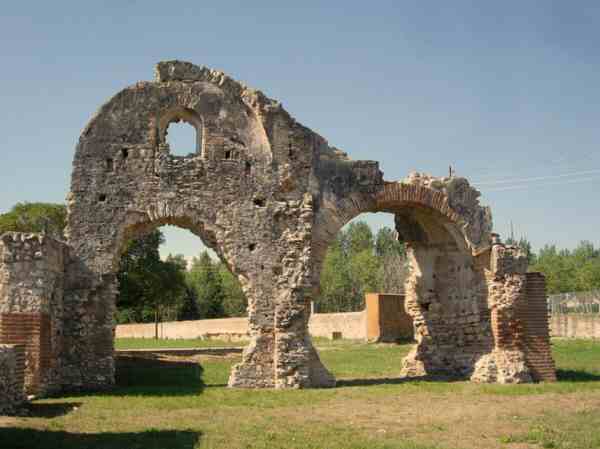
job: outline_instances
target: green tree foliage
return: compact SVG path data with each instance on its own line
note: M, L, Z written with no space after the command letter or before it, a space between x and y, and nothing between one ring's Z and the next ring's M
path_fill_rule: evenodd
M351 276L347 256L342 247L342 236L338 236L336 240L330 247L327 252L324 262L321 274L320 283L321 296L317 301L318 310L323 313L356 310L360 306L360 302L351 294Z
M600 251L590 241L583 241L572 251L566 249L558 250L555 245L547 245L541 249L535 260L534 264L530 267L531 271L539 271L545 274L547 283L547 289L549 294L582 291L587 291L600 289Z
M379 292L397 293L401 292L406 272L406 254L404 245L398 241L393 230L384 227L374 236L369 226L365 222L360 221L350 223L346 228L341 230L336 239L330 246L326 255L321 274L320 295L317 301L317 309L321 312L357 311L364 308L364 293Z
M155 323L155 337L158 337L158 322L164 318L170 319L176 315L174 311L177 305L182 303L186 292L184 259L179 256L172 257L165 261L161 261L158 248L164 241L164 237L161 232L157 230L141 238L128 242L124 253L122 257L118 274L119 290L117 305L119 312L116 318L121 321L149 321L152 316Z
M235 277L229 270L225 264L219 262L218 270L222 283L224 294L223 308L226 317L241 317L247 315L247 303L246 298L239 281Z
M519 247L520 249L524 251L527 257L529 265L535 264L536 259L536 255L533 250L531 244L527 238L521 237L518 241L510 236L505 242L506 245L511 245Z
M376 236L375 251L376 255L380 258L380 277L381 283L379 287L381 292L398 294L404 292L404 284L408 271L408 264L405 243L398 241L397 234L389 228L385 227L380 229Z
M199 256L193 259L191 268L187 276L188 285L195 290L197 296L198 306L201 318L217 318L225 316L225 312L223 304L225 297L225 293L221 276L219 272L218 264L213 261L207 251L203 251Z
M66 225L67 210L65 205L61 204L43 203L17 203L10 211L4 214L0 214L0 235L6 232L12 231L21 232L33 232L40 233L44 232L52 236L60 239L64 239L64 232Z
M190 320L197 320L201 318L200 311L198 305L198 298L195 290L190 286L186 283L185 292L182 299L180 307L178 307L176 319L179 321Z

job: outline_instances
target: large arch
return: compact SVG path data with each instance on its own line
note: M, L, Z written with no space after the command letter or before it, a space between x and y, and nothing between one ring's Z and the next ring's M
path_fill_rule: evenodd
M492 233L490 209L479 205L479 193L463 177L436 178L415 173L400 181L385 181L376 161L353 161L319 135L295 121L279 103L219 72L177 60L157 64L154 81L128 86L103 105L82 132L75 152L68 204L68 245L58 250L45 239L40 250L26 259L51 268L60 282L46 283L50 313L59 337L52 341L57 360L51 382L65 389L109 388L114 382L113 338L117 261L124 241L161 224L173 224L191 230L218 254L240 280L248 300L250 342L228 379L231 387L292 388L334 386L335 380L322 364L308 334L310 302L318 289L320 271L327 247L342 226L362 212L387 212L395 214L396 230L409 245L413 268L407 282L408 312L412 315L418 344L401 366L405 375L451 374L482 381L519 382L553 375L546 334L536 334L538 325L527 328L529 294L541 305L545 301L539 276L527 288L526 259L516 248L503 246ZM186 156L173 156L165 139L168 123L183 119L201 131L196 152ZM0 301L12 321L21 311L2 295L16 289L0 289ZM0 251L23 252L18 236L0 240ZM4 259L5 283L17 282L22 271L12 273L11 258Z
M313 294L317 293L320 283L320 272L327 248L341 228L352 219L365 212L385 212L394 214L396 232L407 245L411 270L405 285L406 309L413 319L416 345L402 363L402 374L406 376L447 375L479 379L507 381L525 381L530 379L523 352L518 341L503 346L497 328L492 321L496 304L490 294L492 278L504 283L505 274L491 273L492 235L491 211L478 203L479 192L470 186L466 179L457 177L437 178L416 173L398 182L380 181L372 192L356 191L357 178L364 177L365 166L345 173L347 189L323 191L313 231L313 253L314 257ZM503 359L499 362L505 369L499 377L495 364L497 358ZM515 312L518 301L513 301L511 319L516 322ZM522 256L516 253L510 254L522 264ZM511 275L524 276L524 272L516 270ZM506 350L511 361L505 362ZM521 292L520 301L524 300L525 293Z

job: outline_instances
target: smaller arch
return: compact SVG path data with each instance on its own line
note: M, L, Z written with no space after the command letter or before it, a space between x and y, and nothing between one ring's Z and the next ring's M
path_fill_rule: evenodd
M182 121L192 126L196 132L196 145L194 151L196 155L205 156L205 142L204 121L201 115L192 109L183 107L177 107L167 111L161 115L158 121L158 129L159 143L162 145L168 145L167 140L168 128L171 123L178 123Z

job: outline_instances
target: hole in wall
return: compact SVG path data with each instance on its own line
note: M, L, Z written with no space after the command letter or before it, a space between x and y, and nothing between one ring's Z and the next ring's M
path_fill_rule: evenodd
M201 145L202 140L201 131L199 132L197 128L190 124L180 119L177 119L170 123L165 132L165 139L167 144L169 145L170 153L175 156L188 156L198 153Z
M248 248L250 252L254 251L256 248L256 243L252 243L248 245Z
M107 158L106 161L106 167L107 171L113 171L114 167L113 160L112 158Z
M266 202L265 198L254 198L253 203L258 207L265 207L266 203Z
M134 234L133 238L125 243L120 260L118 276L119 286L119 294L116 299L117 310L115 318L118 324L137 323L154 323L158 317L159 324L152 332L151 337L157 332L159 338L176 338L169 327L159 323L183 320L199 320L216 318L247 317L247 301L238 278L231 272L229 267L211 248L206 245L198 235L178 226L164 225L150 231L146 230ZM166 290L157 292L155 298L149 297L155 293L144 290L149 274L160 280ZM246 340L245 336L234 331L205 336L209 339L231 339L231 341Z
M224 159L226 159L227 160L232 159L232 151L230 150L226 150L224 154Z
M251 169L252 167L251 163L248 161L246 161L245 164L245 174L248 175L251 173Z
M98 199L99 202L105 202L107 198L106 194L99 194Z
M127 159L129 155L129 150L127 148L123 148L122 150L121 148L121 155L123 159Z

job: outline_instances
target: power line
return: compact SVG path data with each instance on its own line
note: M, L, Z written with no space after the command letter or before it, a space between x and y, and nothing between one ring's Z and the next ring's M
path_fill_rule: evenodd
M585 153L577 158L574 158L569 154L564 155L554 159L536 163L535 167L531 165L526 165L520 164L509 171L498 173L498 167L481 170L473 170L477 174L472 174L468 177L472 178L475 176L480 175L480 181L477 183L487 182L488 179L511 175L520 172L524 172L536 168L543 167L544 169L553 168L571 167L584 162L589 161L590 157L600 152L596 150Z
M570 184L586 182L593 181L600 181L600 177L589 177L587 178L581 178L577 179L565 180L559 182L536 184L523 184L512 186L498 187L494 188L486 189L486 192L496 192L512 190L524 189L540 187L546 187L558 185Z
M585 175L594 174L600 174L600 169L592 169L594 170L589 170L574 172L560 174L556 175L542 176L526 178L507 178L493 181L483 182L475 182L472 184L479 185L494 185L498 184L519 183L525 183L569 177Z

